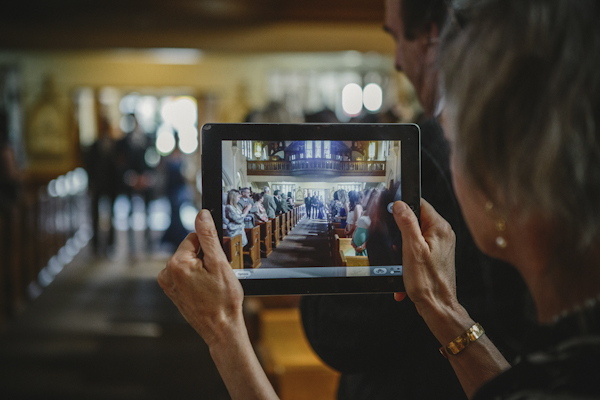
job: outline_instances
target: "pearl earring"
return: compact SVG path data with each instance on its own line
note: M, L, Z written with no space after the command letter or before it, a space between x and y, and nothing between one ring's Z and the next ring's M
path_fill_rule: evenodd
M495 242L498 248L505 249L508 244L502 233L506 230L506 218L501 217L496 220L495 225L498 232L498 236L496 237ZM494 206L491 201L487 201L485 205L485 210L489 213L493 210Z

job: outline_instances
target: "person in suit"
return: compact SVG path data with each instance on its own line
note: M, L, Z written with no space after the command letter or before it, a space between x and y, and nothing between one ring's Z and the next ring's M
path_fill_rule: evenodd
M275 218L277 206L273 196L270 193L270 189L267 185L264 188L264 199L263 203L267 213L267 216L271 219Z
M310 195L307 195L304 200L305 206L305 210L306 214L309 219L311 218L311 212L310 214L311 208L311 199Z
M283 207L282 201L281 199L280 190L275 190L274 195L274 199L276 206L275 213L277 214L281 214L284 212Z

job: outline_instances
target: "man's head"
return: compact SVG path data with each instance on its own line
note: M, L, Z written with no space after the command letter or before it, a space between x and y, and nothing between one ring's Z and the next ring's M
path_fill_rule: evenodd
M242 197L249 199L251 194L249 188L245 187L243 188L242 188L240 192L241 192Z
M439 35L447 16L447 8L445 0L386 0L385 24L384 28L393 37L396 44L395 59L396 70L403 71L414 87L418 97L428 116L433 116L437 99L437 72L435 65Z
M267 186L266 185L263 189L263 190L265 194L269 194L270 192L270 188Z

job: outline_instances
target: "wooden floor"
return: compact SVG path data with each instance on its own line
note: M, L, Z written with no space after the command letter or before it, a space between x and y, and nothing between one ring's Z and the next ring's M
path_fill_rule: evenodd
M138 254L132 260L126 250L116 255L113 260L92 258L87 247L75 258L37 298L29 303L22 314L8 323L0 334L0 399L121 399L125 400L180 399L230 399L209 355L207 347L196 333L192 330L157 284L156 276L165 265L167 254L149 256Z

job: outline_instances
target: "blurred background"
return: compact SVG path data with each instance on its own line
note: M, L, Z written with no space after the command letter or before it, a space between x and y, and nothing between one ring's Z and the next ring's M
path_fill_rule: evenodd
M125 398L129 399L190 398L225 399L229 397L200 338L190 329L156 283L156 276L181 238L181 232L191 230L202 196L198 129L206 122L415 122L422 111L406 78L394 70L394 42L383 30L383 1L361 0L298 1L280 0L104 0L97 2L25 0L4 5L0 23L0 398ZM249 328L259 354L269 353L264 326L282 324L296 332L285 336L304 341L296 313L297 297L247 300L246 307ZM301 390L314 390L333 399L338 375L309 353L303 373L271 371L270 376L283 398L318 398ZM276 310L269 318L263 310Z

